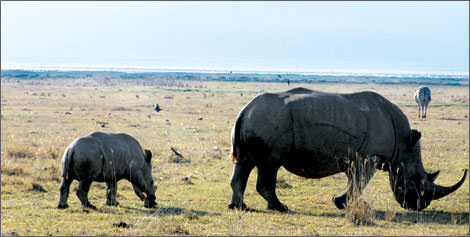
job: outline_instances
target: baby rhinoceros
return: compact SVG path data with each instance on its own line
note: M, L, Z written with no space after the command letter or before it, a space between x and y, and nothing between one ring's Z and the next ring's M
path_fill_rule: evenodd
M151 172L151 161L152 153L148 150L143 151L137 140L129 135L122 133L112 133L94 132L86 136L77 139L65 150L62 161L62 183L60 189L60 198L57 208L68 208L67 199L70 185L73 180L79 180L78 188L76 193L81 202L82 206L94 209L97 208L88 201L88 192L92 181L102 182L106 182L106 205L116 206L118 203L116 199L117 189L117 181L125 179L131 182L134 190L138 197L144 201L144 207L151 208L157 205L155 201L155 192L157 188L154 184Z

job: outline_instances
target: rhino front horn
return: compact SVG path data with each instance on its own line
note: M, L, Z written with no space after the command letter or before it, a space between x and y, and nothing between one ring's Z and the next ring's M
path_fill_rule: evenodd
M436 200L441 198L453 192L459 188L464 182L466 178L467 174L467 169L465 169L464 174L464 175L460 181L454 185L449 187L445 187L437 185L435 185L435 189L433 197L433 200Z

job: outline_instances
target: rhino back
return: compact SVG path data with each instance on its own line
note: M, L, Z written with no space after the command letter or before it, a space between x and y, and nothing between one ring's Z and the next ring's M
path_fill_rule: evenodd
M296 95L285 99L292 117L293 139L293 144L296 150L308 150L313 151L318 155L324 157L344 155L350 150L359 150L367 134L367 127L365 115L359 111L358 106L339 95L323 93L318 94L304 95Z
M252 100L242 111L243 122L240 128L241 139L247 144L253 144L257 153L265 156L278 157L283 165L290 171L299 175L311 177L321 177L336 173L342 169L338 164L338 159L343 159L352 152L374 156L390 157L393 153L395 140L394 128L389 115L390 106L388 100L373 93L338 94L315 91L303 88L297 88L286 92L278 93L265 93ZM265 159L261 157L252 157L253 160Z
M71 144L67 150L71 152L70 156L64 157L64 159L70 159L68 174L71 178L76 178L79 180L88 179L95 180L100 179L104 160L100 150L99 144L94 138L90 137L83 137L76 140Z
M103 174L105 177L111 177L119 179L128 177L131 170L137 168L137 169L141 168L146 164L142 148L135 138L123 133L112 133L94 132L88 135L96 139L100 145L104 158Z

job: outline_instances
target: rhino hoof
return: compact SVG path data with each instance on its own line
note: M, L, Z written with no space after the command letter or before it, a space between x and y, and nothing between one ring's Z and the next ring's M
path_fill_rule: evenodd
M67 203L64 204L60 203L59 203L57 207L59 209L65 209L69 207Z
M228 208L231 209L246 210L247 208L246 204L242 203L241 205L239 204L234 204L232 203L228 205Z
M346 206L346 196L342 196L338 197L333 197L332 200L335 205L338 209L344 209Z
M289 210L287 206L281 203L277 203L279 204L268 204L268 205L267 209L276 210L280 212L285 212L289 211Z
M148 202L150 201L145 200L144 203L144 207L149 208L153 208L158 205L158 203L154 201Z
M119 202L118 201L110 202L106 201L105 205L112 206L118 206L119 204Z
M87 208L94 209L95 211L96 208L97 207L91 204L86 204L88 205L82 205L82 208Z

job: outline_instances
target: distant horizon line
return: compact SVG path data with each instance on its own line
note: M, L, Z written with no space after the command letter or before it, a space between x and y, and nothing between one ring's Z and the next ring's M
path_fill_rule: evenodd
M160 66L160 67L144 65L131 65L87 64L38 64L7 63L1 62L1 70L45 71L68 71L72 72L76 71L105 72L140 73L198 73L221 74L275 74L286 75L290 74L303 75L341 76L360 76L383 77L414 77L437 78L447 77L458 78L469 78L469 71L465 72L459 71L455 72L443 71L410 71L388 70L359 70L353 71L349 70L322 70L294 69L282 68L278 69L268 68L256 68L224 67L210 67L180 66Z

